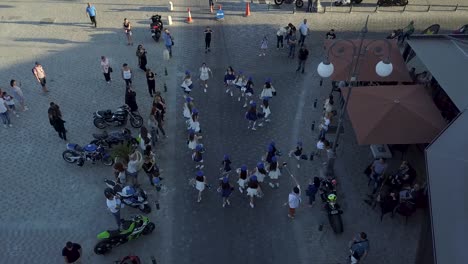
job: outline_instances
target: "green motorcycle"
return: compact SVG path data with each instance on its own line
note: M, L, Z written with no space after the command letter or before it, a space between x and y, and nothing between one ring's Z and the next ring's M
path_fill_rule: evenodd
M155 227L154 223L150 221L148 217L141 215L136 215L130 220L122 220L122 230L109 230L102 232L97 236L100 240L94 248L94 252L99 255L105 254L109 252L112 248L116 247L129 241L137 239L141 235L146 235L150 234L154 231Z

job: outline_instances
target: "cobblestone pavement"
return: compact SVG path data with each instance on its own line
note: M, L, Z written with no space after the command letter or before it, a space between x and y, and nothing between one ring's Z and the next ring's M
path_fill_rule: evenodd
M197 88L192 94L200 111L204 142L207 148L205 173L212 184L216 182L219 163L224 153L231 154L235 168L245 162L252 168L264 151L267 143L273 139L284 153L300 138L309 152L314 147L316 134L310 132L310 121L319 119L320 111L312 106L311 100L318 98L320 102L328 92L328 82L324 88L319 87L315 68L322 56L320 47L324 30L334 26L340 37L355 36L365 19L365 14L326 14L317 20L317 14L279 16L275 13L259 12L248 18L243 18L240 11L228 11L225 21L216 23L206 11L206 1L190 1L195 23L191 25L180 23L186 15L185 10L188 1L174 1L174 25L170 26L175 38L174 58L165 64L162 58L163 45L152 40L147 29L149 16L156 12L167 16L166 2L160 1L106 1L96 2L98 29L91 28L84 11L85 4L77 1L9 1L0 3L0 38L2 57L0 68L1 88L7 88L10 79L20 79L30 111L12 118L13 128L0 129L3 188L4 199L0 206L0 235L5 242L0 251L0 258L6 263L61 263L60 251L67 240L76 241L84 247L84 263L107 263L131 253L138 254L147 262L152 254L161 263L209 263L222 261L226 263L344 263L347 241L357 232L365 229L373 243L367 263L411 263L415 256L420 216L412 217L405 226L402 219L386 219L380 224L378 215L360 201L366 192L365 181L360 173L371 157L367 148L356 145L351 127L347 124L339 154L342 158L336 164L340 179L340 199L343 203L345 232L337 237L327 225L321 233L317 228L319 223L325 223L324 214L317 208L300 207L297 219L290 221L283 206L292 183L286 173L281 179L281 189L275 190L265 189L265 195L254 210L250 209L246 198L238 193L233 194L232 207L223 209L216 190L206 191L201 205L195 202L196 193L186 182L195 173L185 143L185 129L181 114L182 98L178 87L183 72L188 69L195 73L204 60L214 72L207 95ZM113 109L123 104L124 85L118 74L120 65L126 61L134 70L136 90L141 113L147 118L151 98L147 95L143 72L138 69L135 51L137 43L145 45L148 51L149 67L158 73L157 89L161 89L165 80L170 90L165 94L169 109L167 127L169 138L158 144L158 156L164 172L167 189L162 198L162 208L148 215L157 225L155 233L122 246L107 256L96 256L92 251L98 233L114 226L113 217L106 211L103 179L112 177L111 169L98 164L79 167L64 162L60 156L66 144L59 139L48 123L46 111L51 100L61 106L71 142L85 145L98 130L92 124L92 111L106 108ZM223 72L227 65L248 73L259 87L266 76L272 78L279 95L272 102L273 122L257 131L247 131L241 105L225 94L222 85ZM277 27L291 21L298 24L305 15L315 24L306 42L312 52L304 76L293 73L297 62L286 58L285 52L274 49L273 38ZM461 23L460 13L449 17L437 12L429 18L424 13L409 17L398 14L376 14L371 16L370 36L377 37L415 18L417 26L439 22L445 30ZM43 96L31 73L34 61L40 61L48 74L50 94ZM300 169L291 169L303 186L307 179L318 174L319 161L306 161ZM112 85L106 85L99 68L100 55L108 56L114 69ZM135 46L127 47L120 27L124 16L134 23ZM202 30L208 24L214 29L213 52L207 55L203 53ZM256 56L263 33L268 35L270 48L266 57ZM126 207L122 212L127 216L138 212ZM150 189L142 174L143 188ZM164 76L164 66L168 68L169 76ZM237 7L241 3L227 3Z

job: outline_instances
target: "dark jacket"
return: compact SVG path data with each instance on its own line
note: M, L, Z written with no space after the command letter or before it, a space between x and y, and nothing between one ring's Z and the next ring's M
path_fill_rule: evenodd
M307 60L309 53L307 49L305 47L304 49L300 49L298 55L299 60Z

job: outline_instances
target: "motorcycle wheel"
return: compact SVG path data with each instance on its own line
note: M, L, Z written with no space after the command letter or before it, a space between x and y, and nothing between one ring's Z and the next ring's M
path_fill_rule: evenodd
M143 118L139 115L135 114L132 119L132 117L130 117L130 122L132 127L136 128L140 128L143 124Z
M332 228L335 234L338 234L343 232L343 226L342 219L340 214L337 214L333 215L329 215L329 221Z
M114 163L114 161L110 155L106 156L108 157L103 157L101 161L102 161L102 163L106 166L112 166Z
M402 6L406 6L408 4L408 0L399 0L398 3L398 5Z
M112 247L112 245L107 241L100 241L102 242L98 242L94 248L94 250L95 254L102 255L103 255L111 251Z
M95 118L93 122L96 127L100 129L104 129L103 128L107 127L107 125L105 121L103 119L99 118Z
M155 224L151 222L149 223L148 224L144 229L143 228L142 234L145 235L151 234L154 230L155 228Z
M70 163L74 163L78 160L76 159L71 159L71 157L77 157L77 156L74 152L70 150L67 150L62 153L62 155L63 159L67 162Z
M285 0L274 0L275 4L278 5L282 5L284 1Z
M304 4L305 3L301 0L296 0L296 7L298 8L302 8Z
M148 214L151 212L151 206L150 206L147 204L145 204L143 209L140 209L143 213Z

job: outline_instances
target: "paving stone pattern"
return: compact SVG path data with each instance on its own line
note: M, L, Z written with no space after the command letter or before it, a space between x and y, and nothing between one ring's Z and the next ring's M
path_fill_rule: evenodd
M205 172L210 182L215 186L223 153L231 154L235 168L244 163L252 168L264 152L268 142L274 139L284 154L301 138L307 151L314 149L316 132L310 132L310 122L319 118L321 109L313 107L312 102L317 97L320 103L329 91L329 82L320 88L315 68L322 56L320 48L324 30L334 26L340 37L355 37L365 18L364 14L335 15L296 15L259 12L245 19L240 11L226 11L226 21L216 22L206 9L206 1L192 0L194 25L183 24L188 1L174 1L175 9L171 14L175 23L170 27L175 38L174 57L167 62L162 59L163 43L154 43L148 31L149 17L156 12L168 16L167 3L163 1L116 1L96 2L98 27L94 30L85 14L85 4L77 1L14 1L2 2L0 30L2 61L0 73L1 87L7 90L9 79L20 80L30 110L12 118L13 128L0 129L2 140L0 144L4 198L0 206L0 235L5 242L0 251L0 258L6 263L61 263L60 251L67 239L80 243L84 250L83 263L108 263L127 254L139 254L147 264L152 254L161 263L272 263L345 263L347 241L358 231L368 231L372 246L367 263L413 263L421 216L412 217L405 226L403 219L385 219L381 224L378 215L360 201L366 192L366 181L360 173L370 159L368 148L357 146L350 125L346 124L337 169L340 179L340 200L344 207L345 233L336 236L327 225L321 233L317 228L320 223L326 223L325 214L319 207L301 207L294 222L286 217L287 209L283 205L293 184L289 176L283 172L280 189L272 190L265 186L265 198L258 200L256 209L250 208L246 197L235 191L230 208L221 208L221 199L214 189L205 191L202 203L196 204L196 191L186 183L195 172L186 143L185 125L181 113L183 99L179 86L185 69L197 73L200 64L205 61L215 74L205 95L198 86L195 73L193 96L198 109L206 147ZM170 137L157 144L157 152L167 187L161 199L161 209L148 215L157 225L154 233L120 247L107 256L96 256L92 251L98 233L114 226L114 219L105 206L103 179L112 177L111 169L100 164L79 167L64 162L61 157L66 142L60 140L47 121L47 107L52 100L61 106L70 142L84 144L90 141L92 133L101 132L92 125L93 110L114 109L124 103L124 84L119 75L121 63L127 62L134 71L134 85L141 114L147 118L151 101L147 91L143 72L137 68L135 49L140 42L147 47L149 66L158 74L157 89L161 89L165 81L169 90L165 95L168 106L167 128ZM222 77L228 64L254 78L257 97L264 78L271 77L279 95L271 101L272 123L255 131L248 131L242 105L223 92ZM297 60L288 60L285 49L278 51L273 47L276 28L289 22L298 24L305 16L315 23L306 42L311 53L304 75L294 73ZM461 20L457 17L416 15L410 18L399 14L371 15L370 36L383 37L381 32L406 24L411 18L423 24L439 22L447 28ZM308 178L317 175L321 166L319 161L304 161L301 169L289 168L304 187ZM46 70L50 93L43 96L31 72L34 61L40 61ZM100 69L99 58L102 54L108 56L114 69L112 84L106 85ZM121 27L124 16L134 24L134 46L127 46ZM203 53L203 27L211 25L214 31L212 54ZM269 38L268 56L258 57L261 38L265 35ZM123 208L123 215L128 216L139 212L131 208ZM140 174L144 189L150 190L145 176ZM229 3L242 11L243 2ZM164 67L168 68L169 76L164 76ZM285 155L280 159L293 163ZM254 3L253 9L264 8ZM150 200L155 194L150 191Z

